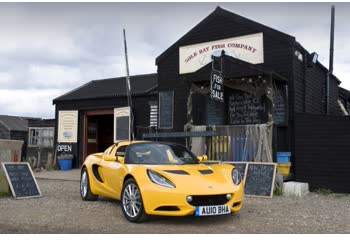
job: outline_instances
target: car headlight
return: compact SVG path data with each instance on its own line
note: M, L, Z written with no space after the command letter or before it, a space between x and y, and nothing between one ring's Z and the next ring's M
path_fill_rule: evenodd
M147 173L151 181L156 184L166 187L171 188L175 188L175 185L172 183L167 179L161 175L151 170L147 170Z
M235 185L239 185L241 182L241 176L238 170L234 169L232 171L232 178L233 182Z

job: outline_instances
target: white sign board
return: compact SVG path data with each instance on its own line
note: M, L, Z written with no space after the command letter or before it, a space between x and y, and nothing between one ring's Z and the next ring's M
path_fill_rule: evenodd
M78 111L59 111L58 116L58 142L72 143L76 143L77 142L78 122Z
M224 49L225 54L244 61L254 64L259 64L264 62L263 43L263 33L254 34L231 38L196 44L192 45L184 46L179 48L179 73L182 74L194 72L212 61L211 56L219 56Z
M119 140L130 140L130 107L124 107L120 108L115 108L114 111L114 142L116 142Z

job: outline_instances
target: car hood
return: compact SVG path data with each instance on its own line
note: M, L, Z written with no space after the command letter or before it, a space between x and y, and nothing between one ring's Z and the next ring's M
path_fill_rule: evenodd
M237 187L233 183L231 173L234 167L230 165L220 164L209 165L199 164L191 164L187 165L145 165L133 166L144 172L147 176L147 169L152 170L160 174L165 177L172 182L176 186L176 190L186 192L190 191L193 194L217 194L225 192L233 191ZM142 181L146 181L150 182L148 176Z

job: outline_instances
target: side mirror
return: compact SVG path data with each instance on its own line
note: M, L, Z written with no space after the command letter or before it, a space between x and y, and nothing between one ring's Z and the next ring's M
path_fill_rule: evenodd
M208 156L207 155L203 155L201 156L197 156L197 157L200 162L203 161L208 161Z
M117 160L117 158L115 156L111 155L104 155L103 158L105 161L113 162Z
M117 161L123 164L124 164L125 160L125 158L120 156L118 156L117 159Z

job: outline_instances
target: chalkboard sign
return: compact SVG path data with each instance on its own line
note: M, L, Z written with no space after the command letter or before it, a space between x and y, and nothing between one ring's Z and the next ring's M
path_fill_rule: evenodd
M224 164L229 164L234 166L239 172L242 178L242 181L245 182L246 171L248 163L246 162L221 162Z
M160 91L159 94L159 128L164 128L169 129L173 128L173 124L174 100L174 92L172 91Z
M287 124L287 100L285 92L284 93L283 95L277 94L276 93L273 97L273 105L274 103L273 112L273 120L276 124L285 125Z
M267 112L266 99L263 97L259 97L249 93L237 90L229 96L228 106L229 118L229 123L233 125L257 124L265 123L267 120Z
M207 115L207 123L204 125L225 125L225 116L226 118L225 109L225 104L220 102L215 101L208 97L207 100L207 107L206 111Z
M246 175L245 186L245 192L246 196L272 197L275 179L276 169L276 163L249 163Z
M15 199L28 198L37 197L41 197L41 193L35 178L31 169L29 163L25 162L26 163L2 163L2 167L6 175L12 194Z

